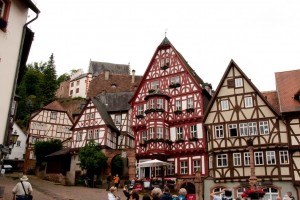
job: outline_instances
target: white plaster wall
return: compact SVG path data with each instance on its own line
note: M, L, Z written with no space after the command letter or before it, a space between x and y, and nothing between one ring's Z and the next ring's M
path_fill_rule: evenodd
M19 127L16 123L14 123L13 128L13 134L16 130L16 132L19 136L17 140L18 141L20 142L20 146L19 147L16 143L14 146L12 150L10 155L8 155L8 159L15 159L22 160L24 159L23 156L25 153L26 146L26 142L27 136L25 134Z
M0 85L4 86L6 87L1 87L1 93L0 116L0 144L3 143L5 132L8 113L10 109L10 101L12 96L12 92L14 83L18 59L20 45L22 34L23 26L26 22L28 9L22 4L18 1L12 0L10 10L8 21L7 32L0 31Z

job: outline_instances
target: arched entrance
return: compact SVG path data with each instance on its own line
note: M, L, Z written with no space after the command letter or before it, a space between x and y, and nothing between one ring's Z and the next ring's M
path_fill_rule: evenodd
M180 187L181 188L185 188L186 189L188 194L196 194L196 189L194 183L188 182L183 182Z

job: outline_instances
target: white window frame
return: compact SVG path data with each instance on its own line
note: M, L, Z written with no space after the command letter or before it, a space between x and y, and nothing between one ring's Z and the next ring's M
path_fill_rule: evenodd
M264 163L263 152L259 151L261 152L254 152L254 157L255 165L263 165Z
M243 79L241 78L235 78L235 86L236 88L241 87L243 87Z
M147 132L146 131L142 131L141 133L141 137L142 141L148 140L147 139Z
M183 139L183 127L176 127L176 133L177 139Z
M150 109L154 109L154 105L155 105L154 99L150 99L149 103L149 107Z
M88 112L86 115L86 120L89 120L90 118L90 114Z
M188 97L187 102L187 107L188 109L193 108L194 108L194 98L192 97Z
M175 164L173 163L172 165L168 165L167 168L167 175L174 175L175 173Z
M237 124L229 124L228 127L229 131L228 132L228 136L230 137L237 137L238 135L238 133ZM235 130L234 129L236 130L236 135L234 136L231 134L231 130Z
M96 129L94 132L94 139L98 139L99 137L99 129Z
M289 164L289 154L287 150L282 150L284 151L279 151L280 164Z
M255 122L249 122L248 125L248 132L249 136L257 135L257 123Z
M90 119L94 119L94 113L90 113Z
M180 161L180 174L188 174L188 162L186 161Z
M116 125L120 125L122 121L122 116L123 115L119 114L115 116L115 123Z
M229 110L229 100L227 99L223 100L221 100L221 110L224 111Z
M163 127L156 127L156 138L158 139L163 138Z
M163 107L163 99L159 98L157 100L157 109L162 109Z
M276 163L276 156L275 151L266 151L266 159L267 165L275 165Z
M180 101L179 99L175 101L175 110L181 110L182 109L181 104L181 99Z
M158 80L156 81L151 82L151 89L155 90L159 89L159 81Z
M197 138L197 125L191 125L190 128L190 134L191 138Z
M57 117L57 112L55 111L51 111L50 119L56 119Z
M233 166L241 166L241 153L233 153Z
M172 78L171 76L170 84L175 84L180 83L180 76L173 76Z
M265 135L269 134L269 128L268 121L260 121L259 123L260 135Z
M93 130L88 130L88 140L92 140L93 138Z
M265 193L264 198L265 199L276 199L277 196L278 198L279 193L277 188L267 187L269 188L264 188Z
M239 132L240 136L248 136L248 123L240 123L239 126Z
M199 160L193 160L193 173L198 172L196 171L200 172L201 166L201 160L197 159Z
M168 128L165 128L165 136L164 134L165 138L166 139L168 140L169 138L169 132Z
M244 152L244 166L249 166L250 164L250 153L248 152Z
M224 130L223 125L216 125L215 128L215 135L216 139L223 138L224 138Z
M151 127L149 129L149 139L154 139L154 129L155 128Z
M77 135L77 141L80 142L82 141L82 135L83 133L82 132L78 132Z
M20 147L21 145L21 140L17 140L16 145L16 147Z
M139 105L138 108L138 115L143 115L144 113L144 105Z
M252 96L247 96L244 98L244 102L245 108L252 108L253 106L253 100Z
M228 155L226 154L219 154L216 156L217 162L217 167L227 167L228 165Z

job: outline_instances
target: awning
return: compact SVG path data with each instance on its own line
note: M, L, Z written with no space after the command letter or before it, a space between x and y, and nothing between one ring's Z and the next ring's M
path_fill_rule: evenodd
M154 159L155 160L151 160L140 163L138 163L138 167L150 167L165 166L169 166L173 164L166 162L160 160Z

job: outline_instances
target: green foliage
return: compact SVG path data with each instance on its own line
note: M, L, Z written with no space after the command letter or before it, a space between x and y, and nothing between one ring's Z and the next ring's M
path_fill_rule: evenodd
M113 158L111 165L113 175L114 174L119 174L120 178L122 175L123 167L123 163L122 159L120 155L117 155L117 156Z
M35 153L36 157L37 165L41 166L44 164L42 163L46 161L46 156L54 152L58 151L62 149L62 143L60 140L56 139L55 140L45 141L39 141L35 143L34 148Z
M102 171L101 170L106 168L106 163L108 158L105 155L99 148L94 141L90 141L85 147L81 148L81 149L79 152L80 165L82 169L86 169L89 175L98 174Z
M70 75L66 73L65 73L60 76L59 77L57 80L59 86L60 83L70 79Z

